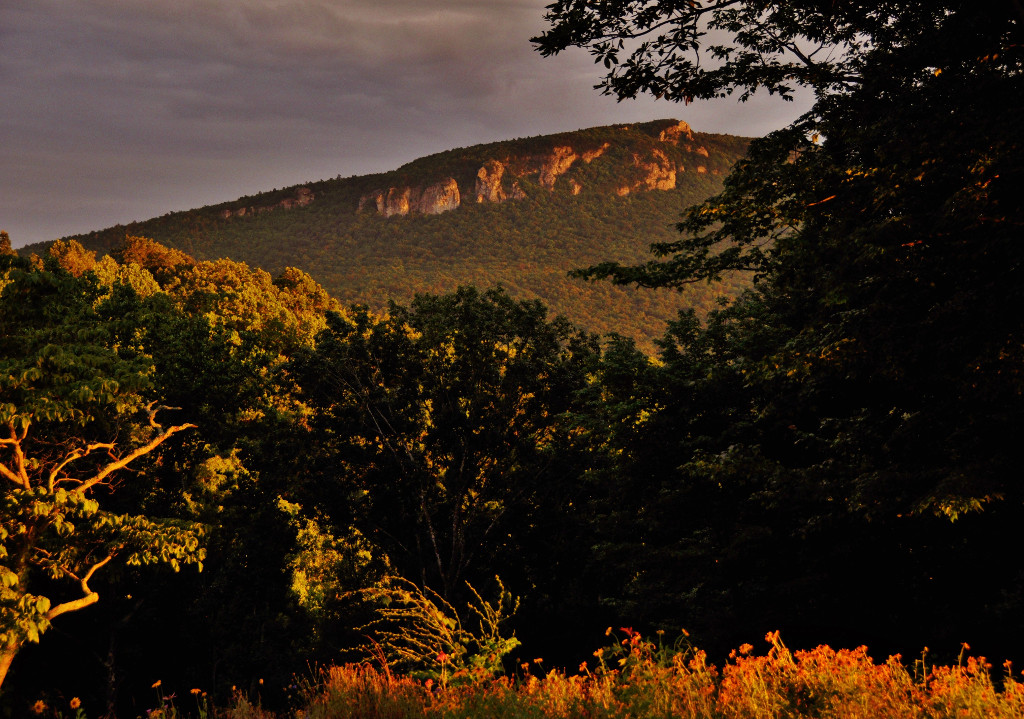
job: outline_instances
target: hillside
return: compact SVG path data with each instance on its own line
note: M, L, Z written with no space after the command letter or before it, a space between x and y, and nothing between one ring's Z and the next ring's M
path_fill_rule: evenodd
M383 308L390 298L405 303L417 292L443 293L465 283L485 287L501 283L516 297L541 299L553 311L596 333L616 332L636 338L647 350L680 308L693 306L702 311L740 284L740 280L717 287L698 286L682 294L666 290L641 292L604 283L588 284L565 277L568 270L606 260L645 261L650 243L678 238L674 224L685 207L719 191L729 168L746 150L746 138L698 133L675 119L647 123L604 127L456 149L421 158L388 173L318 181L69 238L100 252L119 246L127 235L146 236L202 259L228 257L277 273L288 265L308 271L339 300Z

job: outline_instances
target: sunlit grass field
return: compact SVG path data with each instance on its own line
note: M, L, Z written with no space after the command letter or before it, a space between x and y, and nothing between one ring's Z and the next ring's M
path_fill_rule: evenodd
M897 655L879 663L869 656L866 647L836 650L824 645L808 651L790 651L776 632L767 635L768 649L761 655L748 643L735 650L721 668L709 662L705 653L683 642L668 646L659 641L648 641L628 628L610 635L615 643L599 650L573 673L545 669L542 657L520 665L512 677L496 677L468 671L446 672L443 660L435 679L393 674L388 667L366 663L329 667L297 689L293 709L277 714L261 708L258 701L237 693L231 707L213 709L198 690L182 701L158 694L158 705L147 713L149 719L175 717L277 719L691 719L817 718L872 719L936 717L992 719L1024 717L1024 686L1008 662L996 671L984 658L969 656L966 644L957 665L932 665L926 654L910 662ZM51 710L40 713L56 716L76 716Z

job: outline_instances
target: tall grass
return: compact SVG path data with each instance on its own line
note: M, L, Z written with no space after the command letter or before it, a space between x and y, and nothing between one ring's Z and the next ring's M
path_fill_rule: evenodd
M445 687L401 676L366 665L345 665L324 670L319 687L309 693L297 716L307 719L556 719L768 719L810 717L818 719L872 719L936 717L995 719L1024 717L1024 685L1012 677L1007 663L999 690L993 682L989 665L983 658L963 657L955 666L929 666L923 659L906 666L898 655L876 664L863 646L853 650L835 650L825 645L809 651L790 651L775 632L766 637L770 647L764 655L753 655L751 645L742 645L720 669L708 662L705 653L685 645L666 646L645 640L632 630L624 630L625 638L596 653L592 668L585 662L574 676L557 671L529 674L520 679L498 678L471 680Z
M174 705L174 695L165 696L157 681L157 707L146 712L148 719L338 719L939 719L1024 719L1024 683L1013 676L1007 661L997 684L992 680L992 667L981 657L968 657L966 644L955 666L929 665L925 655L908 665L897 655L877 664L863 648L835 650L825 645L806 651L790 651L775 631L765 636L770 648L761 656L747 643L733 651L721 669L708 662L706 654L683 641L672 645L644 640L637 632L623 628L624 637L594 653L594 659L579 665L578 672L542 671L541 659L521 665L518 678L495 676L484 667L466 667L442 681L394 673L380 654L377 667L367 663L329 667L307 682L296 708L284 714L274 714L236 691L230 707L215 709L198 688L191 691L199 715ZM69 709L38 700L29 715L59 719L87 719L79 699L72 698Z

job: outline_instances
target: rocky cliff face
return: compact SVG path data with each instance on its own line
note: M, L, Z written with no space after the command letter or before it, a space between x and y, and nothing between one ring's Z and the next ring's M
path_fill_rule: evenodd
M464 195L478 203L501 203L525 198L529 192L564 190L575 196L591 189L623 196L636 192L673 190L677 185L677 176L693 161L692 170L700 174L708 171L704 164L696 165L697 156L708 157L708 150L702 146L696 147L695 133L685 121L659 121L615 128L623 137L621 143L567 137L568 142L552 142L546 151L539 153L534 149L521 153L507 147L499 154L482 162L473 175L455 173L463 184L451 177L427 186L397 185L376 190L359 198L358 210L372 209L386 217L407 215L411 213L437 214L458 208ZM585 168L595 162L605 168L596 174ZM608 176L619 178L618 184L609 186Z
M688 124L683 121L679 121L678 124L666 128L659 133L659 141L670 143L677 146L680 144L680 140L693 141L693 135L692 130Z
M273 205L253 206L242 207L233 209L225 209L220 212L220 218L225 219L235 216L239 217L255 215L279 209L292 209L306 206L312 203L315 198L314 193L307 187L300 187L296 189L294 197L285 199Z
M456 209L460 204L460 194L457 182L454 178L448 178L444 181L430 186L425 189L419 201L418 209L421 214L439 214Z
M477 172L475 191L475 195L477 203L486 202L504 202L508 197L502 187L502 180L505 173L505 166L496 160L489 160Z
M553 189L557 179L566 172L579 157L572 147L566 146L554 147L551 154L543 159L539 174L539 184L548 189Z
M670 190L676 188L676 177L677 167L666 155L663 151L654 148L648 158L633 154L633 164L640 172L640 177L631 184L619 187L618 194L622 196L638 190L646 191L653 190ZM682 165L677 170L683 171Z
M603 155L607 149L611 146L611 143L605 142L599 147L591 150L585 151L581 154L581 158L586 164L590 164L594 160Z
M380 190L364 195L360 198L357 210L361 211L371 204L375 207L377 213L387 217L408 215L412 212L434 215L453 210L460 206L461 200L458 184L454 178L449 177L440 182L423 187L391 187L386 190Z

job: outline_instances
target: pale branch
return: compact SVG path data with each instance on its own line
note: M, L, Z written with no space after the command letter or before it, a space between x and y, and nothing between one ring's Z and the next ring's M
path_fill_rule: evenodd
M26 489L30 488L30 482L26 466L25 456L21 446L22 441L26 438L29 423L26 422L19 437L17 432L14 427L13 422L8 422L7 426L10 432L10 438L2 442L5 444L10 444L14 454L16 472L18 479L18 483Z
M148 454L174 434L184 430L198 427L194 424L187 423L182 425L176 425L164 430L149 442L122 458L106 466L90 479L84 481L73 491L80 492L85 492L93 486L101 482L113 473L125 467L139 457ZM152 424L155 410L150 415Z
M115 447L113 443L96 443L88 445L84 450L75 449L68 454L65 459L55 466L53 470L49 473L48 482L48 489L52 492L57 480L57 475L65 466L72 462L85 456L98 449L104 449L111 450Z
M156 414L162 410L180 410L180 407L160 406L156 406L156 401L150 401L145 407L145 411L147 412L149 425L154 428L160 431L163 431L163 426L156 422Z
M4 463L0 463L0 474L15 484L26 489L30 488L28 483L14 472Z
M51 608L45 615L49 621L60 615L72 611L76 611L96 603L99 599L99 595L88 587L88 583L96 571L112 560L114 555L110 554L105 558L91 567L84 577L81 578L80 583L83 593L83 597L59 604ZM75 575L66 569L65 572L74 577Z

